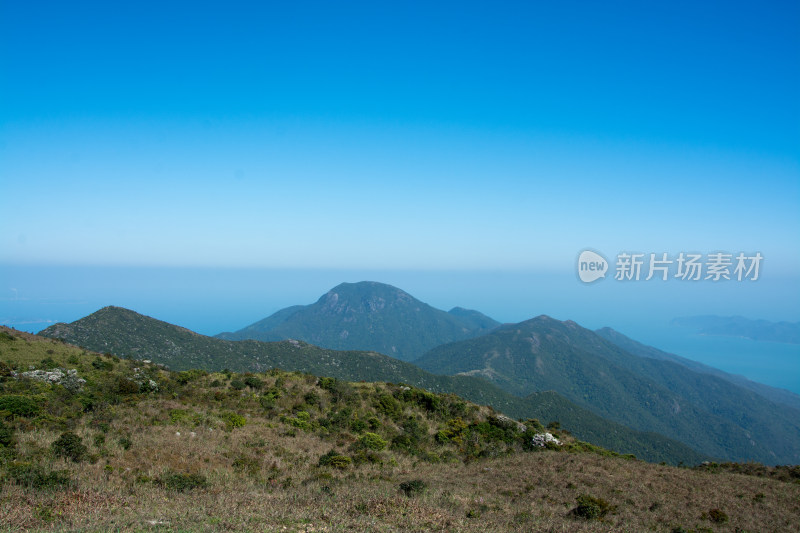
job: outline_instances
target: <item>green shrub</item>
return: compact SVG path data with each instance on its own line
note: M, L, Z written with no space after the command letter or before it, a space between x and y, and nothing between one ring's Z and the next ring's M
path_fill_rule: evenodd
M728 522L729 519L727 514L721 510L717 508L712 508L714 509L709 510L707 514L707 519L715 523L721 524Z
M377 398L374 404L375 409L390 418L394 419L400 415L402 411L402 405L391 395L386 393L382 393Z
M42 369L49 370L58 367L58 364L52 357L48 357L42 360L41 360L39 365ZM51 354L53 353L53 350L46 351Z
M9 479L16 484L36 489L52 489L65 487L71 484L72 482L67 471L61 470L54 470L50 471L45 469L40 465L27 462L10 462L6 467Z
M128 437L120 437L118 440L118 444L125 450L127 450L131 448L132 444L132 440Z
M460 418L456 418L448 421L447 423L447 427L437 432L436 437L437 442L444 443L452 441L459 445L462 442L465 432L469 425Z
M192 473L169 473L159 479L159 484L169 490L184 492L200 488L206 488L208 485L206 477L200 474Z
M264 386L264 382L258 378L254 376L248 376L244 378L243 383L247 386L253 389L259 390Z
M310 415L307 411L299 411L295 417L281 417L281 421L305 431L311 431L313 427L311 422Z
M351 430L357 433L363 432L367 427L367 423L360 419L355 419L351 421L350 426Z
M111 371L114 367L113 363L109 361L105 361L99 357L97 357L92 361L92 365L95 369L103 371Z
M13 444L13 428L0 421L0 447L11 447Z
M68 431L61 434L59 438L50 445L53 452L57 457L61 457L72 460L74 462L80 462L86 459L88 454L88 448L82 443L82 439L77 435Z
M258 459L245 455L240 455L233 461L232 465L235 470L246 473L247 475L254 476L258 474L261 468L261 465Z
M261 396L259 399L259 403L264 411L272 411L275 407L275 398L270 396Z
M375 433L367 432L358 439L358 445L363 448L375 451L380 451L386 448L388 442Z
M247 421L245 417L236 413L231 412L223 415L222 418L225 422L228 429L232 429L241 427L245 426Z
M241 390L245 389L247 385L246 384L245 382L239 379L233 379L230 384L231 388L235 389L236 390Z
M318 381L317 386L324 390L333 390L336 381L335 378L329 377L321 377Z
M425 423L414 417L409 417L402 423L402 428L403 432L399 435L393 438L392 443L392 448L401 450L411 455L418 455L421 451L420 446L428 437L428 429Z
M595 519L599 520L614 509L608 502L600 498L596 498L589 495L584 495L577 496L576 500L578 504L571 512L575 516L586 519Z
M116 383L115 389L117 393L122 394L135 394L140 392L140 385L135 381L131 379L123 377L119 377Z
M318 464L321 466L329 466L334 468L343 469L347 468L352 462L352 458L339 454L332 449L330 452L320 457Z
M304 395L304 401L307 405L312 406L319 406L321 401L320 397L315 391L310 391Z
M206 370L198 369L193 369L189 370L180 372L175 375L175 379L179 384L184 385L188 384L188 383L197 379L208 375L208 372Z
M400 490L408 497L424 492L427 488L427 484L423 481L418 479L413 480L401 482L399 486Z
M33 417L39 414L41 409L39 402L30 397L18 395L5 395L0 397L0 411L7 411L14 416L20 416L28 418Z
M169 414L170 422L174 424L188 423L191 418L191 414L188 410L182 409L170 409L168 413Z
M435 412L442 409L442 400L438 395L421 389L411 388L412 389L400 391L398 399L415 404L424 409L430 412Z
M356 393L355 388L349 383L345 381L341 381L328 377L320 378L317 384L321 389L329 391L334 403L346 403L355 397Z

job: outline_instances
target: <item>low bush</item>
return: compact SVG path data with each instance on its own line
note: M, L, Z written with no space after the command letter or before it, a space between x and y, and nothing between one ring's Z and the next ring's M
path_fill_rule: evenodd
M571 512L574 516L586 519L595 519L599 520L615 509L608 502L603 499L584 494L577 497L576 500L578 505Z
M201 488L206 488L208 484L206 477L201 474L193 473L168 473L158 480L160 485L169 490L180 492L185 492Z
M248 376L244 378L243 383L247 386L253 389L259 390L264 386L264 382L258 378L254 376Z
M92 367L98 370L105 371L110 371L114 369L114 364L109 361L105 361L99 357L96 357L92 362Z
M116 381L115 391L120 394L135 394L140 392L140 385L135 381L131 379L123 377L121 377Z
M61 470L47 470L40 465L27 462L10 462L6 467L9 479L16 484L35 489L53 489L65 487L71 485L72 481L67 471Z
M41 412L40 403L31 397L18 395L4 395L0 397L0 411L7 411L13 416L19 416L28 418L36 416Z
M359 447L375 451L380 451L386 448L388 444L386 440L382 439L379 435L375 434L376 433L367 432L358 439L358 443Z
M88 454L88 448L82 443L82 439L77 435L68 431L61 434L59 438L50 445L53 452L57 457L61 457L72 460L74 462L80 462L86 459Z
M728 515L721 510L717 508L713 508L708 511L704 517L711 521L715 523L720 524L728 522Z
M423 493L427 488L427 484L423 481L418 479L414 479L400 483L399 487L402 492L408 497Z
M352 462L351 458L340 454L332 450L320 457L318 464L320 466L329 466L334 468L343 469L347 468Z
M247 421L245 417L236 413L230 413L223 414L222 418L225 422L228 429L232 429L241 427L245 426Z
M13 443L13 428L0 421L0 447L11 447Z

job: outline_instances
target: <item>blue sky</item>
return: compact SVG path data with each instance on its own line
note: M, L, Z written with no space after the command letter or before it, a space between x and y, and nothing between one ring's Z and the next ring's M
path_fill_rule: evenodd
M469 305L509 321L546 313L599 325L642 313L637 307L658 297L666 316L683 310L800 321L800 6L795 2L138 2L134 3L0 1L0 177L4 198L0 221L1 319L74 320L99 305L129 303L210 334L233 326L233 320L198 319L198 306L232 309L248 298L248 315L227 314L246 324L284 305L309 302L336 283L369 277L398 284L419 298L440 306ZM763 279L754 286L730 283L723 288L643 285L620 289L609 280L600 288L580 286L574 275L575 257L587 246L604 252L759 251L765 256ZM20 307L19 299L82 302L71 307ZM134 288L97 281L117 277L138 267ZM171 291L164 279L196 280L197 286ZM273 280L263 286L246 272L263 272ZM322 272L295 283L293 272ZM183 275L190 269L228 274ZM176 312L176 298L192 300ZM62 283L42 283L42 276L53 276ZM172 278L152 273L172 269Z

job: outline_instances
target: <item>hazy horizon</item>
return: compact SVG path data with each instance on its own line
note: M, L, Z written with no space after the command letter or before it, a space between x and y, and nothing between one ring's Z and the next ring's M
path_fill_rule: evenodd
M683 298L677 298L673 282L620 282L605 280L594 286L578 283L574 272L492 271L382 271L142 268L104 267L12 267L0 265L0 275L14 282L16 291L0 297L0 323L35 333L56 322L72 322L110 304L122 307L208 335L238 330L290 305L311 304L339 283L368 280L391 284L428 304L446 311L456 306L478 310L501 322L519 322L543 314L562 320L570 319L591 330L609 326L642 343L774 386L800 393L800 346L720 337L702 337L668 324L677 316L711 314L777 321L798 321L797 302L789 299L781 309L771 306L779 295L767 296L771 292L782 293L788 287L800 286L796 278L778 281L767 279L743 286L738 297L707 281L684 287ZM677 304L655 305L668 293ZM681 304L687 301L694 302L689 308Z
M640 340L672 317L691 314L739 315L770 320L800 321L800 97L800 4L783 2L559 3L418 3L335 2L251 3L142 2L112 5L88 0L47 4L0 0L0 177L5 201L0 216L0 318L14 324L75 320L105 305L119 305L208 334L239 328L290 304L310 303L339 282L369 279L395 285L435 307L472 307L506 323L546 314L594 328L608 325ZM667 254L674 268L681 254L763 256L758 280L712 280L618 281L611 275L586 285L576 276L576 259L583 249L598 251L611 262L620 253ZM780 378L800 376L795 365L772 372ZM742 346L743 359L759 359Z

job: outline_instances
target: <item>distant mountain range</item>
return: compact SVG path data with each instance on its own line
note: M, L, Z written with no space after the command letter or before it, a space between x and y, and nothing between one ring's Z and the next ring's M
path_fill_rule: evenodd
M702 335L710 335L729 336L745 338L757 341L765 341L800 344L800 322L772 322L764 320L753 320L738 316L726 317L711 315L704 316L680 317L672 320L671 325L692 329Z
M752 460L768 463L800 462L800 411L777 404L752 391L710 374L697 372L669 360L642 357L628 352L618 345L571 321L561 322L545 315L517 324L505 325L484 336L437 347L413 363L433 373L484 377L512 394L523 395L542 390L553 390L599 415L639 430L656 432L677 439L709 454L741 461ZM616 332L613 336L621 344L633 342Z
M227 340L245 340L276 341L291 339L303 340L321 347L343 350L372 350L406 361L417 358L433 347L446 343L475 337L487 332L501 324L478 312L457 307L448 312L431 307L399 289L386 284L365 281L357 283L343 283L332 289L313 304L292 306L278 311L266 318L233 333L221 333L215 337Z
M693 462L701 457L780 464L800 462L800 396L746 380L639 343L609 328L592 332L571 321L563 322L544 316L519 323L502 325L478 312L457 308L447 312L432 308L397 288L373 282L338 285L311 305L289 307L239 331L211 338L119 308L106 308L71 324L55 324L41 333L95 350L165 363L174 369L202 368L258 371L276 367L351 380L402 382L440 392L452 392L470 400L489 405L514 417L560 421L580 438L625 453L652 460ZM411 364L400 360L425 352Z
M130 358L144 359L167 365L174 370L201 368L209 370L262 371L273 368L311 373L351 381L383 381L413 385L435 392L456 394L471 401L492 407L515 418L537 418L544 422L558 421L578 438L623 453L631 453L642 459L657 462L696 464L711 457L675 440L656 434L632 430L620 424L605 419L551 391L532 393L524 398L512 395L483 379L465 376L443 376L431 374L414 365L375 352L330 350L295 340L275 342L245 341L230 341L204 336L183 328L118 307L107 307L69 324L57 323L40 332L42 336L59 339L88 349Z
M732 374L674 354L668 353L635 341L616 331L607 327L594 331L600 336L619 346L626 351L632 354L643 357L670 361L681 365L696 372L716 376L753 392L775 403L785 405L800 410L800 395L794 393L785 389L776 388L753 381L743 376Z

